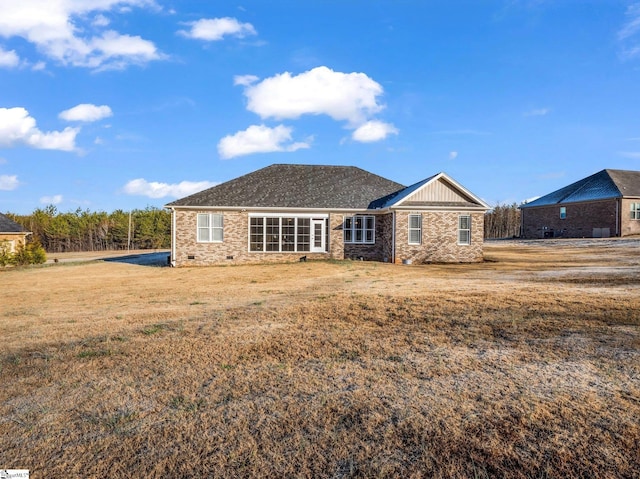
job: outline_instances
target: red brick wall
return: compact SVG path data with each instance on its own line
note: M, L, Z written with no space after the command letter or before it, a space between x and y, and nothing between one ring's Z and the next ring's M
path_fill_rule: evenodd
M590 202L565 204L566 210L566 219L560 219L560 205L555 205L521 209L523 230L522 234L524 238L544 238L546 232L549 237L569 237L574 238L593 237L593 228L609 228L610 236L617 236L617 230L616 210L617 199ZM627 219L629 215L627 211Z

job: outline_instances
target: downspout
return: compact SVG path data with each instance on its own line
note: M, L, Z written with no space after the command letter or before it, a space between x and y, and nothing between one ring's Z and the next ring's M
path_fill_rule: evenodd
M616 202L616 237L620 237L621 236L621 232L619 231L620 227L620 220L621 220L620 216L620 212L621 208L620 207L621 199L617 199Z
M396 214L395 209L392 213L392 256L391 260L392 264L395 264L396 248Z
M172 225L171 232L172 230L171 239L171 266L174 267L176 266L176 212L174 207L171 207Z

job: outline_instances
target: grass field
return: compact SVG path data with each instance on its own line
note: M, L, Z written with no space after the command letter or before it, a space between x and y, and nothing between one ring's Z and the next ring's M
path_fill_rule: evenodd
M0 468L29 469L32 477L375 477L640 478L640 241L488 242L483 264L406 266L367 262L323 262L174 269L90 261L0 271Z

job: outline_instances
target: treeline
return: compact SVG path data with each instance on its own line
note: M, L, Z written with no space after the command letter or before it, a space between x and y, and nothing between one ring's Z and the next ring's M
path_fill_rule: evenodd
M485 239L511 238L520 236L520 211L517 204L514 203L510 205L497 205L490 211L486 213L484 220L485 225L484 230Z
M165 210L151 207L141 210L135 210L128 212L117 210L111 213L83 210L79 208L75 211L63 213L58 211L55 206L50 205L42 209L36 209L31 215L17 215L9 213L6 215L33 233L30 239L38 241L48 253L137 249L158 249L170 247L171 223L171 213Z

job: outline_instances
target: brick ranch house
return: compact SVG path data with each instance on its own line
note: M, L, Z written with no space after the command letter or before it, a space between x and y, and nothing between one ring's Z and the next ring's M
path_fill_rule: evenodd
M196 266L227 263L248 262L296 261L303 257L310 259L358 259L399 263L458 262L480 262L483 258L484 214L488 208L485 203L443 172L407 187L356 167L275 164L165 205L172 213L172 238L171 261L173 266Z
M14 253L19 244L25 245L27 235L32 234L27 231L19 224L15 222L0 212L0 246L4 245L8 245L8 252Z
M521 227L522 237L531 239L536 238L565 237L575 238L590 237L619 237L640 234L640 171L606 169L521 206Z

